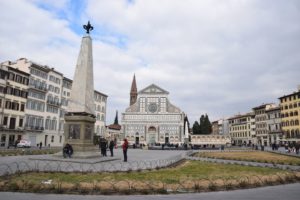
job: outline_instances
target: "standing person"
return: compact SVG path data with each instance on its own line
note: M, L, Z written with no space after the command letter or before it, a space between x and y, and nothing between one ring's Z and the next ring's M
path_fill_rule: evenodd
M109 144L109 146L111 157L113 157L113 151L115 144L113 139L112 138Z
M124 162L127 162L127 156L128 142L126 138L125 137L124 142L122 146L124 159Z
M39 149L43 148L42 147L42 142L40 142Z

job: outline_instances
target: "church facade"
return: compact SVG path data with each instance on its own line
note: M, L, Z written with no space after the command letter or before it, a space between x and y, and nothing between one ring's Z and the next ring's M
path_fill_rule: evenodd
M184 144L184 124L185 114L177 107L172 104L168 98L169 92L154 84L152 84L145 88L137 92L136 81L134 75L130 95L130 105L122 115L122 126L124 137L128 140L130 144L144 144L151 145L156 143L165 144L165 143L176 144Z

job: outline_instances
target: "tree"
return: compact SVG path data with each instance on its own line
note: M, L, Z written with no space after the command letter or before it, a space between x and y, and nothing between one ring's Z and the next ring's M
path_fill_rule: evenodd
M205 114L204 121L203 125L204 123L204 127L203 130L204 128L204 133L202 134L211 134L212 130L212 126L207 114Z
M116 116L115 117L114 124L118 124L118 111L116 111Z
M193 134L200 134L200 126L198 122L199 121L195 121L193 125Z
M206 134L205 131L205 116L203 115L201 115L200 120L200 133L198 134Z

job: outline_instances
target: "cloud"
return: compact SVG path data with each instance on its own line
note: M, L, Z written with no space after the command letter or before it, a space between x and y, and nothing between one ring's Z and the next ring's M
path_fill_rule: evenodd
M79 50L80 39L82 35L81 24L90 20L95 29L92 33L93 41L95 81L95 88L100 91L109 95L107 114L107 124L113 121L116 108L121 114L128 105L131 81L134 73L136 74L138 89L142 89L152 83L156 84L170 92L170 101L188 114L191 121L198 119L202 113L207 113L211 120L226 116L230 116L238 112L245 113L261 103L272 102L278 103L277 97L294 91L299 83L300 46L299 1L268 0L264 1L254 0L237 1L233 0L224 1L216 0L204 1L190 0L185 1L177 0L156 0L148 1L140 0L132 1L118 0L114 1L94 0L85 1L81 4L70 1L64 1L56 6L46 2L47 8L39 6L38 0L28 1L8 1L0 1L1 17L4 21L0 29L0 44L6 48L0 48L0 60L14 60L19 57L25 57L53 66L64 73L68 77L72 78ZM69 13L62 16L61 13Z

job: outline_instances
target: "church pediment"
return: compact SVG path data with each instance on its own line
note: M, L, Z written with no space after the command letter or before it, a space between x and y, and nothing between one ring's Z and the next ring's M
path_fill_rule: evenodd
M139 94L169 94L169 92L161 88L154 84L151 84L151 85L147 87L140 91L139 90Z

